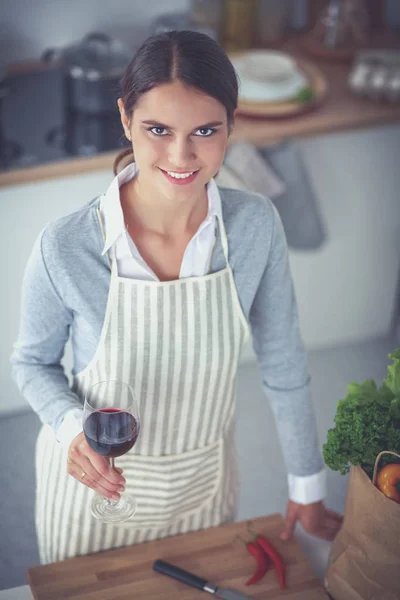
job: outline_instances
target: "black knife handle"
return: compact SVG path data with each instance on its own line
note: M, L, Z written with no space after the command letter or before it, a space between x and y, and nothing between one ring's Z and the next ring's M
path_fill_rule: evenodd
M188 585L198 589L203 590L208 581L195 575L176 566L159 559L156 559L153 564L153 570L163 574L171 577Z

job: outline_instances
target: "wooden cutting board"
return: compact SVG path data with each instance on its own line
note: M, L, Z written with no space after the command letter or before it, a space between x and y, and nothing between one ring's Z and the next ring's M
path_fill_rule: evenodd
M269 538L284 559L287 571L287 590L280 590L275 570L271 568L260 582L246 587L245 582L254 571L255 561L240 541L234 539L237 534L248 539L246 522L240 522L115 550L111 550L28 569L28 581L35 600L59 600L66 599L99 600L205 600L211 596L152 570L154 559L163 559L221 586L232 587L254 599L317 600L328 600L327 596L296 540L284 543L278 539L284 523L280 514L252 520L253 529Z

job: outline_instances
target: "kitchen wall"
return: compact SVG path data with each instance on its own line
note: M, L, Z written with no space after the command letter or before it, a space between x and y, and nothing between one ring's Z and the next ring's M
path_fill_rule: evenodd
M190 0L153 0L116 0L112 2L101 0L2 0L0 10L0 62L8 63L39 58L45 48L51 46L68 44L83 37L89 31L102 30L112 35L118 36L134 48L147 36L149 23L158 15L167 12L187 10L190 5ZM387 20L390 25L400 29L400 2L396 0L387 0ZM293 8L293 26L298 27L304 25L306 0L292 0Z
M34 0L2 0L0 23L0 57L8 63L28 59L39 58L44 49L50 46L62 46L80 39L89 32L99 30L118 37L134 48L147 36L149 23L158 15L167 12L186 10L191 0L169 0L167 4L164 0L119 0L112 2L104 0Z
M2 0L0 28L0 55L7 63L26 59L39 58L44 49L50 46L62 46L80 39L89 32L99 30L118 37L134 48L147 36L149 23L159 14L167 12L187 10L190 0L169 0L167 4L164 0L119 0L112 2L104 0L34 0Z

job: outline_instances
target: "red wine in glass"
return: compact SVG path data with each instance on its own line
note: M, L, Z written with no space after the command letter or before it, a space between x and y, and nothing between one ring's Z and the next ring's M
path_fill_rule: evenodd
M84 432L86 440L91 448L98 454L112 458L118 457L123 455L133 447L137 439L139 431L138 423L132 414L123 410L112 408L103 408L90 414L86 420L84 426Z

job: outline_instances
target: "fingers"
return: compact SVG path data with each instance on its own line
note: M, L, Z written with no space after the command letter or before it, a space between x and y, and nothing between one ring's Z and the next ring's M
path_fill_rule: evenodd
M297 519L297 515L296 511L290 502L289 502L286 514L285 521L285 525L283 530L280 535L280 539L284 541L290 540L293 536L295 530Z
M335 521L341 524L343 523L343 519L344 519L343 515L340 514L330 509L326 508L325 510L328 515Z
M119 491L125 484L125 480L122 476L111 469L107 461L104 457L97 457L98 459L95 464L87 456L82 456L79 465L82 469L91 479L102 487L113 492ZM110 481L110 470L114 481Z
M317 532L312 535L314 535L317 537L318 537L327 541L333 541L334 538L336 534L332 531L325 528L322 528Z
M82 480L82 473L81 466L74 463L70 464L68 470L69 474L82 483L86 486L94 490L102 496L108 498L117 500L120 498L120 494L115 491L110 490L102 486L99 482L92 479L90 475L86 473L84 478Z
M119 492L124 490L124 479L122 484L112 484L106 479L96 470L87 457L81 456L78 463L69 458L68 461L68 473L77 479L78 481L94 490L98 493L108 498L119 499ZM108 468L108 463L103 459L105 463L104 468ZM83 472L86 475L82 478Z
M333 541L340 529L340 527L336 521L336 524L328 523L322 527L318 534L322 539L325 539L329 541Z
M333 536L332 540L340 530L343 523L343 517L339 518L339 519L329 514L327 516L326 522L326 526L327 530L331 532Z
M315 536L328 541L333 541L340 529L342 524L342 519L338 519L337 516L341 516L336 514L335 516L330 515L328 509L325 514L323 522L316 528L304 528L308 533Z
M123 491L125 482L121 469L112 469L109 464L106 458L97 454L90 448L85 439L82 432L72 442L68 450L67 469L69 474L88 487L92 488L105 497L119 499L118 491ZM86 474L82 480L82 473Z
M310 535L329 541L332 541L335 537L338 531L338 529L337 528L333 528L327 525L324 525L315 530L311 529L308 529L304 528L306 532Z
M120 486L125 484L125 478L115 470L111 468L106 458L91 451L84 454L83 460L84 466L86 466L90 469L94 469L101 476L100 480L103 486L107 487Z
M117 485L117 484L122 485L125 483L125 479L110 466L106 458L96 453L88 444L86 440L83 436L72 449L70 453L74 461L81 465L81 460L79 460L82 456L83 464L83 472L88 465L87 461L88 459L95 469L105 481L100 481L103 487L109 487L107 483ZM97 480L97 479L94 475L94 479Z

